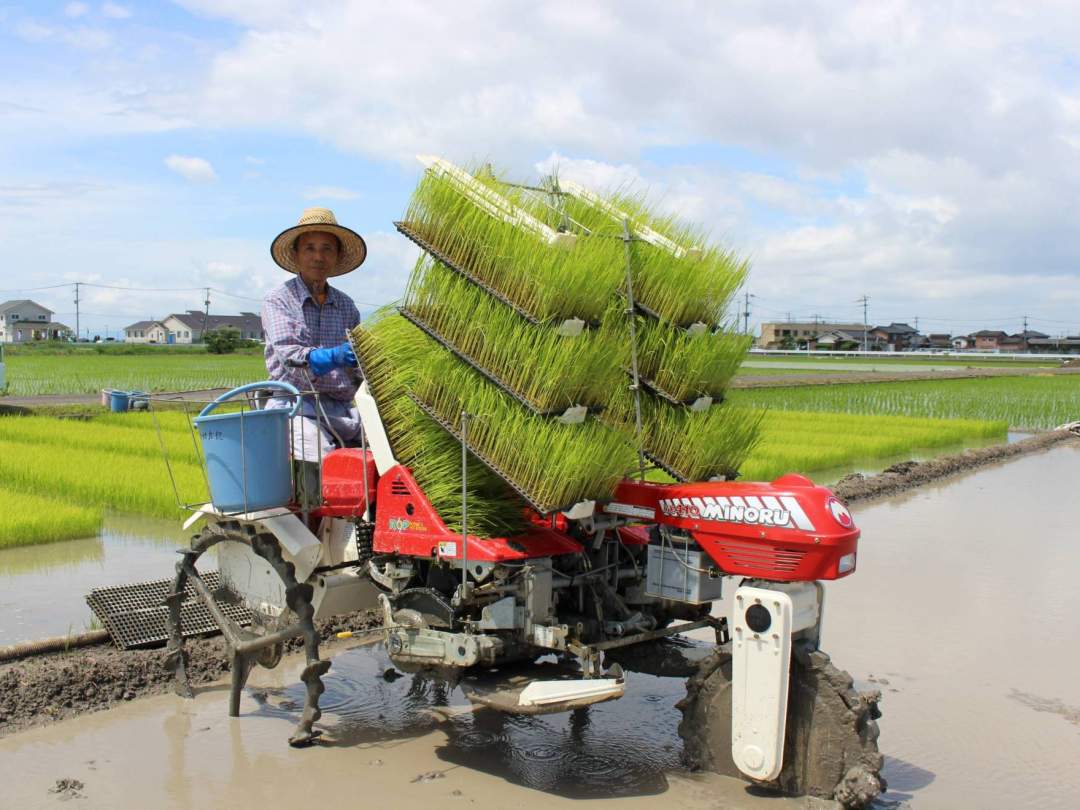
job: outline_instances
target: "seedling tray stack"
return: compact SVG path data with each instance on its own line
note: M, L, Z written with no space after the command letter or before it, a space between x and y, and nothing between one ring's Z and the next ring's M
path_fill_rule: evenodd
M507 533L523 520L525 504L542 515L564 510L581 501L608 499L621 478L644 467L636 460L645 457L674 477L690 479L734 474L756 438L758 416L722 404L724 390L746 350L747 340L718 325L723 312L747 268L719 250L679 247L688 234L619 198L604 199L584 190L564 192L551 180L549 192L502 183L489 171L470 173L438 158L421 158L428 167L398 228L423 249L399 309L386 309L355 331L354 342L398 460L408 464L448 526L461 516L460 481L466 474L470 533ZM461 444L470 451L467 469L461 470ZM630 307L641 287L641 305Z

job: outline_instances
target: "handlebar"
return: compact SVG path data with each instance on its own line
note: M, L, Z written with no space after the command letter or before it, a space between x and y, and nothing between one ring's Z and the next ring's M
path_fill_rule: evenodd
M200 412L199 417L206 416L219 406L238 394L257 389L278 388L283 390L295 397L296 402L291 411L290 418L295 415L301 403L300 391L295 386L282 381L269 380L246 384L225 393L210 403Z

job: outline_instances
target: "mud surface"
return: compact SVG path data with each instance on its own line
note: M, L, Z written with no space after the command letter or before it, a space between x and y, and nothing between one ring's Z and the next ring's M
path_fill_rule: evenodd
M1063 443L1080 444L1079 437L1074 433L1062 430L1044 433L1013 443L968 450L958 454L944 456L921 462L909 461L896 464L877 475L868 476L858 473L846 476L830 487L839 497L849 503L859 502L903 492L931 482L1018 456L1043 451Z
M30 727L69 718L83 713L103 710L142 696L172 691L172 674L164 669L164 649L121 651L110 645L100 645L62 653L38 656L0 665L0 737ZM218 681L228 674L229 668L224 639L216 637L207 639L189 639L185 645L190 654L188 674L193 687ZM324 642L331 642L337 632L363 630L375 625L378 619L374 613L363 612L340 617L319 625L320 635ZM292 639L290 650L302 647L301 639Z
M60 781L79 792L78 808L141 809L148 806L189 810L213 807L314 807L350 805L426 810L432 807L507 808L581 807L584 799L590 808L656 807L658 802L688 810L807 810L807 801L754 794L742 780L691 772L681 764L675 702L686 693L683 679L631 673L624 699L575 711L540 717L515 717L472 706L459 690L415 674L387 678L389 663L381 644L339 649L326 679L324 735L315 747L298 751L285 742L296 720L304 692L297 682L300 663L294 656L274 671L256 669L242 700L239 719L226 717L227 690L217 684L200 689L194 701L159 695L0 739L0 761L21 776L5 786L5 801L16 807L49 807L61 797L52 791Z
M1080 591L1075 584L1080 562L1076 525L1076 483L1080 478L1080 442L1062 442L1043 452L1020 456L852 508L861 533L856 574L827 586L823 645L856 679L856 686L882 690L881 750L885 755L886 801L907 802L914 808L1076 808L1080 802L1080 697Z

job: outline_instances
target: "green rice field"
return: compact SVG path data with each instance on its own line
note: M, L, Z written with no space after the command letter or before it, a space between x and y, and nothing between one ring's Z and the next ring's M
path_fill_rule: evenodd
M206 488L188 418L182 411L153 413L101 414L90 419L58 419L44 416L0 417L0 492L5 507L0 513L0 548L94 535L100 527L105 509L181 520L185 513L180 509L161 453L165 445L181 499L192 504L206 501ZM764 414L760 441L742 467L742 480L770 480L786 472L799 472L814 476L815 472L874 468L899 455L1006 439L1007 422L997 421L790 411L777 408Z
M6 359L7 393L12 396L34 396L68 394L94 394L105 388L150 391L178 391L235 386L267 377L262 354L244 354L210 355L200 351L175 351L162 349L156 352L143 354L93 353L53 354L41 353L10 353Z
M729 391L730 401L741 405L773 410L829 412L835 414L859 414L920 417L940 419L973 419L1003 422L1016 429L1045 430L1080 418L1080 376L1035 376L933 381L915 381L817 386L797 386Z

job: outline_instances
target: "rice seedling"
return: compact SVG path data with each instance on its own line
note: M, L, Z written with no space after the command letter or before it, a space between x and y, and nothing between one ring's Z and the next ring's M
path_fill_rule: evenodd
M623 280L625 272L625 259L621 242L611 239L580 239L571 247L555 246L476 205L452 183L443 177L427 172L412 196L406 216L406 224L450 259L540 321L580 318L588 323L598 321Z
M72 420L61 420L44 417L0 417L0 440L30 444L41 452L57 457L84 450L107 452L153 459L161 462L164 447L170 461L191 464L200 463L193 434L186 430L163 429L160 435L151 427L133 427L110 424L108 419L96 419L89 423Z
M704 480L716 477L732 478L736 476L743 462L756 443L762 412L719 404L700 411L682 407L674 407L654 397L642 397L642 441L644 449L651 459L676 477L685 480ZM633 393L627 388L615 392L600 419L632 436L635 430Z
M592 420L574 426L532 414L473 370L437 348L432 342L434 348L423 356L413 393L448 425L455 426L463 410L472 416L468 429L469 445L504 471L506 476L543 512L566 508L579 501L609 497L620 479L633 468L635 455L624 434Z
M30 494L0 487L0 500L3 504L3 514L0 520L0 548L46 543L96 535L103 522L103 510L69 503L53 498Z
M618 357L626 351L625 342L611 329L586 330L575 336L563 336L555 327L530 324L506 306L474 285L428 258L420 257L403 303L408 316L415 317L468 360L491 374L540 412L559 411L577 405L595 408L604 405L612 388L625 383L625 376Z
M56 355L34 353L14 354L6 359L7 369L8 393L14 396L34 396L60 394L95 394L104 388L151 391L176 391L236 386L266 377L263 357L251 354L210 355L200 352L172 352L163 350L153 355L72 354Z
M639 318L637 327L638 345L638 361L640 374L677 400L689 401L706 395L721 400L731 379L737 372L752 339L748 336L723 331L713 332L706 331L695 334L682 330L674 329L650 319Z
M33 443L0 440L0 478L6 488L32 494L47 492L62 500L161 517L178 517L180 513L166 467L161 458L152 458L116 451L82 449L77 454L67 455L61 451L43 452ZM187 463L174 463L172 469L181 498L188 502L203 502L207 501L204 475L199 466Z
M721 320L732 298L744 281L750 265L732 252L710 244L707 234L670 216L660 216L638 195L618 193L604 196L599 205L575 194L562 195L564 211L567 219L597 237L618 238L623 235L623 222L609 212L615 210L626 213L630 230L639 236L633 243L635 300L670 324L681 327L702 323L711 326ZM644 226L656 231L676 246L676 250L642 241L639 235Z
M391 310L385 308L354 331L352 337L367 380L377 404L396 458L409 468L444 523L453 531L461 531L461 458L459 442L426 415L408 396L416 375L415 359L424 349L425 335ZM526 528L524 508L520 499L505 483L475 458L469 457L467 468L468 500L468 526L470 533L479 536L502 536L518 534Z
M1002 421L1017 429L1046 430L1080 418L1080 377L1062 375L988 378L966 380L912 381L821 386L796 386L730 391L729 398L734 402L751 407L762 407L777 410L825 411L837 413L919 416L943 419L961 418Z
M744 479L770 480L788 472L812 473L827 470L852 470L880 466L880 461L975 442L1004 441L1007 429L1006 423L985 420L937 419L872 415L854 415L816 412L770 411L763 418L760 443L753 449L741 470Z

